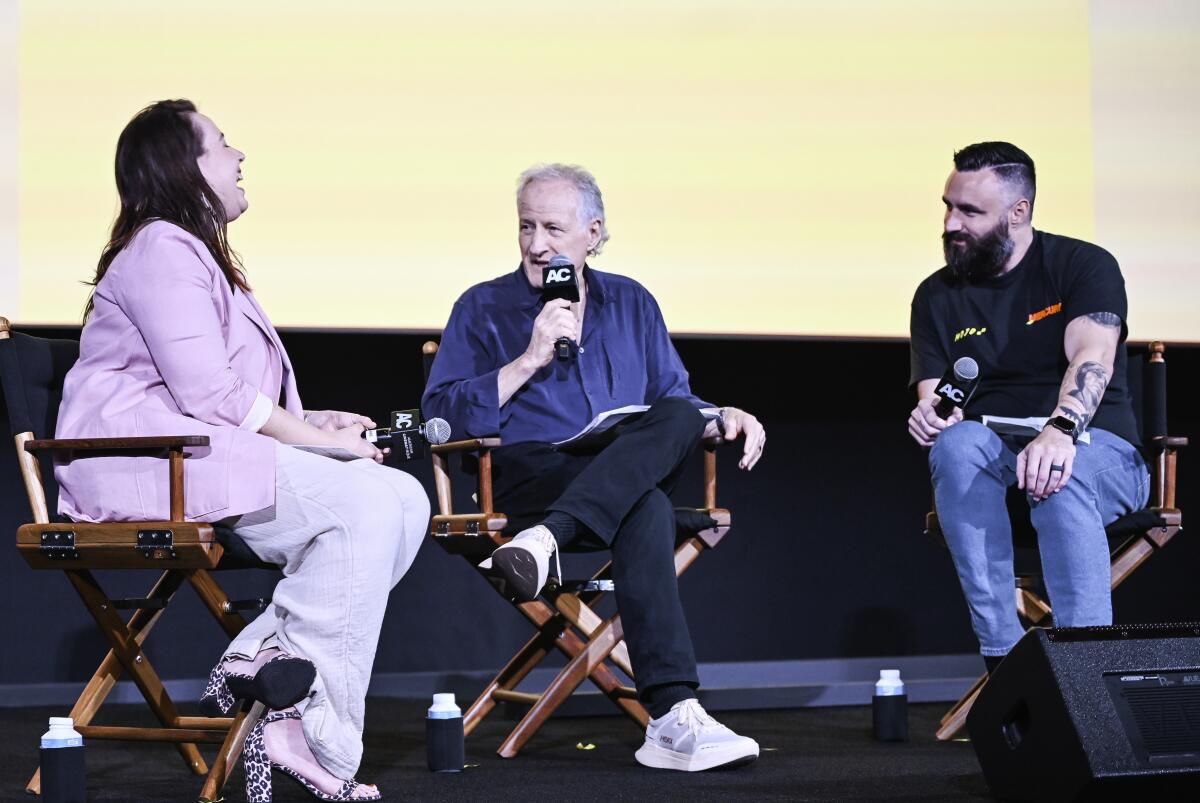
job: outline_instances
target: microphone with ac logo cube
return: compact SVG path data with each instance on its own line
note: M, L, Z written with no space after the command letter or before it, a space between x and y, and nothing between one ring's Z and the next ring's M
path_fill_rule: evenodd
M366 430L362 433L362 437L380 448L390 446L400 459L406 461L423 458L426 453L425 443L438 444L447 442L451 433L450 425L443 419L435 417L422 424L420 409L410 409L391 412L391 427Z
M563 299L576 304L580 299L576 270L569 258L557 254L543 270L542 303L555 299ZM555 343L555 352L557 360L567 360L571 358L574 344L568 337L561 337Z
M978 384L979 376L979 366L972 357L960 357L938 383L935 392L939 398L934 407L934 412L942 419L948 419L956 406L965 409Z

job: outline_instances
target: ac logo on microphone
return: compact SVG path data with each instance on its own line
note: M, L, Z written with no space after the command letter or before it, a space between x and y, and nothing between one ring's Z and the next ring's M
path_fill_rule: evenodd
M573 275L573 269L569 267L555 269L553 268L548 269L544 278L544 282L550 282L555 283L572 281Z
M949 383L947 383L937 390L938 395L951 400L960 404L964 399L964 391L955 387Z
M413 428L413 416L411 413L403 412L398 412L393 414L393 428L404 429Z

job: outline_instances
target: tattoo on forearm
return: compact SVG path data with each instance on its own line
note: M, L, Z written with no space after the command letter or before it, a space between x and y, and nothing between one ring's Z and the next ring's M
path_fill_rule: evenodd
M1070 408L1061 407L1061 415L1070 419L1076 424L1078 430L1082 431L1085 427L1087 419L1079 413Z
M1121 326L1122 320L1120 316L1110 312L1094 312L1086 315L1086 317L1100 325L1117 328Z
M1064 408L1064 413L1073 418L1082 431L1098 409L1109 380L1108 372L1099 362L1089 361L1079 366L1075 375L1075 388L1070 390L1067 395L1075 399L1082 406L1082 410L1077 412ZM1077 420L1076 415L1080 416Z

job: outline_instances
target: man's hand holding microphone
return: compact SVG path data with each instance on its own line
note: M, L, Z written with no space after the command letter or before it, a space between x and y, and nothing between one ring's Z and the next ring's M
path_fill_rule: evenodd
M911 413L908 422L908 431L921 447L931 447L938 436L945 428L963 420L963 408L973 393L978 382L979 370L977 362L970 357L961 357L934 387L933 395L922 397Z

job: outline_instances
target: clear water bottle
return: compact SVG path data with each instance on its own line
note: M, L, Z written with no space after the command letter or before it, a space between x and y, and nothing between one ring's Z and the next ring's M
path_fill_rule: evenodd
M465 762L465 741L462 714L455 701L455 695L451 693L438 693L433 695L433 703L428 710L426 724L427 748L427 758L429 769L434 772L458 772L463 769Z
M82 736L73 728L73 719L66 717L50 717L48 730L40 739L40 762L42 799L44 803L86 803L86 772L84 758L84 748Z
M880 671L880 677L876 684L872 701L874 737L879 740L890 741L905 741L908 737L907 698L904 684L900 677L899 670L885 669Z

